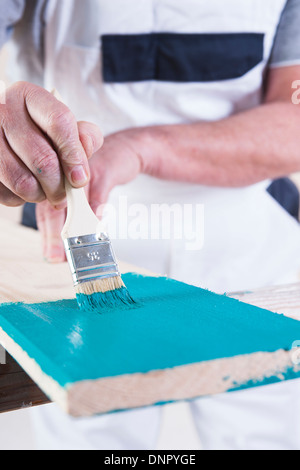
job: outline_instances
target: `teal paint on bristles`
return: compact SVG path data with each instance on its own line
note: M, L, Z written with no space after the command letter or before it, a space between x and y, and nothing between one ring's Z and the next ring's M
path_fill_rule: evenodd
M100 312L108 308L115 309L133 306L135 303L128 291L122 279L111 242L107 234L101 229L99 220L92 211L89 205L83 188L79 189L72 188L66 181L66 188L68 203L68 212L67 219L62 234L65 249L67 258L71 271L78 305L81 310L86 310Z
M101 312L104 308L120 308L129 307L135 305L135 301L130 294L123 281L121 276L114 276L114 277L99 279L80 284L75 287L77 302L80 309L85 310Z
M88 204L84 190L71 188L66 184L68 203L68 214L65 226L62 234L67 258L71 271L76 292L76 296L79 308L85 310L101 312L101 310L109 308L122 308L131 306L135 303L128 291L122 279L111 242L107 234L102 230L100 230L100 223ZM77 216L82 214L81 219Z

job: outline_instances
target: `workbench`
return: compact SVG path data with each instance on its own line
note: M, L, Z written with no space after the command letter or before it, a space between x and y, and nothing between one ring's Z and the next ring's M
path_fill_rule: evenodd
M6 271L0 273L0 303L7 302L34 302L55 301L59 298L71 299L74 295L68 265L48 265L43 261L41 251L38 250L40 238L38 233L5 220L0 220L2 230L0 237L2 264ZM28 407L42 405L50 402L49 394L45 394L46 386L43 392L31 377L35 377L35 373L29 375L23 370L23 364L27 370L27 363L15 348L11 345L7 349L11 352L16 352L15 357L7 353L5 364L0 364L0 412L6 412ZM287 285L260 289L249 292L240 292L227 294L228 297L274 312L279 313L296 320L300 320L300 284ZM242 368L255 366L255 360L262 359L269 363L271 357L276 359L277 351L272 356L266 353L253 355L245 358ZM91 410L82 409L73 411L74 416L90 415L99 411L106 412L114 409L97 407L94 402ZM291 351L278 351L278 357L294 364L294 379L300 375L300 367L291 360ZM151 275L146 271L126 264L120 263L122 273L134 272L143 275ZM31 279L32 273L40 271L39 281L32 290ZM167 371L169 380L175 384L177 379L180 388L180 377L175 378L176 370L172 371ZM157 388L159 374L155 370L150 378L153 388ZM139 406L150 405L156 401L149 391L148 400L138 402ZM220 366L219 361L214 361L210 368L211 374L217 374ZM4 346L6 337L0 326L0 341ZM300 346L300 338L294 337L296 347ZM212 393L217 393L217 389L212 389ZM194 384L189 383L190 388L193 388ZM262 360L261 369L265 367ZM19 255L22 251L22 262ZM187 394L186 399L192 398ZM13 249L18 246L18 251ZM21 365L16 362L16 357ZM182 395L183 400L186 395Z

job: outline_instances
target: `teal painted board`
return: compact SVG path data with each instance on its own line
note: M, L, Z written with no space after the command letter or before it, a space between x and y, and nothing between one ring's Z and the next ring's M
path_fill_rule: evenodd
M218 381L224 384L223 391L264 384L300 376L299 368L291 361L290 351L295 340L300 337L300 322L241 302L233 299L162 277L149 277L130 273L123 276L124 282L137 304L132 307L104 308L99 311L81 311L75 299L36 304L10 303L0 305L0 325L3 339L7 341L7 349L34 379L48 396L62 405L65 410L75 415L83 415L107 412L139 406L191 398L217 392L214 386L197 390L197 383L178 394L174 387L172 392L165 383L174 371L192 378L193 374L197 377L197 367L218 368ZM264 358L261 353L277 354L273 370L268 356L268 371L255 377L243 369L242 378L228 376L227 364L233 365L242 358L246 358L253 371L254 359ZM161 384L160 392L156 397L154 388ZM78 393L77 405L70 405L71 398L75 400ZM111 404L108 389L114 397ZM128 395L138 395L136 401ZM13 346L17 345L17 353Z

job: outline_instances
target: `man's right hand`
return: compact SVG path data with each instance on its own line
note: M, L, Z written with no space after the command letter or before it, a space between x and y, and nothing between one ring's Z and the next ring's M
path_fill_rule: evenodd
M18 82L6 90L5 96L0 101L6 103L0 105L0 204L8 206L18 206L26 202L38 203L47 199L53 207L59 208L65 204L64 175L68 179L72 186L77 188L85 186L89 182L90 174L88 160L103 144L103 138L99 129L93 124L85 122L77 122L70 110L50 93L39 87L26 82Z

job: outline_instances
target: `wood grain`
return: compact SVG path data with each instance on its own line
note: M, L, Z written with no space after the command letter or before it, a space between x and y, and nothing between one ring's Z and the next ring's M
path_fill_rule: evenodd
M288 317L300 320L300 283L296 283L292 284L279 286L274 286L267 288L257 289L250 292L238 292L229 294L229 296L246 303L254 305L277 313L281 313Z

